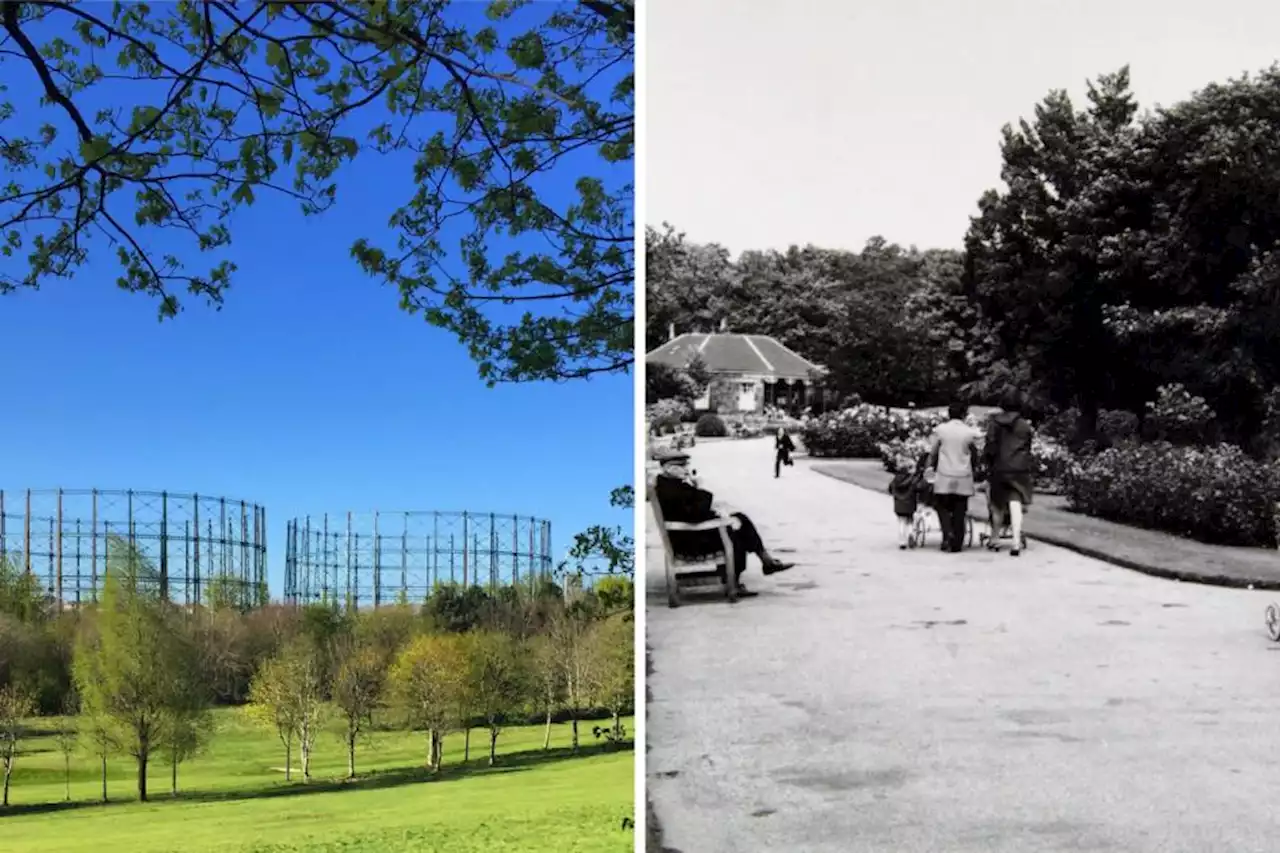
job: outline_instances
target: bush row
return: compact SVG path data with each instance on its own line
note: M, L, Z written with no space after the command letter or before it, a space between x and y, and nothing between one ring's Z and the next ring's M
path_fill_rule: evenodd
M1275 503L1280 499L1280 483L1275 466L1255 460L1238 447L1226 444L1200 448L1158 442L1147 444L1129 443L1078 460L1068 468L1063 490L1070 508L1100 518L1180 535L1211 544L1276 547Z

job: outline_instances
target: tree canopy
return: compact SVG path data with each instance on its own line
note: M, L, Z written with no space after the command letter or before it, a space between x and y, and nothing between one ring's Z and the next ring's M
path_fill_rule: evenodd
M633 358L633 282L634 12L632 0L599 0L571 5L492 0L482 7L437 0L323 0L319 2L206 2L90 4L34 1L1 3L0 154L8 174L0 190L0 249L11 261L0 274L0 293L70 277L104 249L116 255L119 287L156 298L162 318L174 316L191 298L220 306L236 276L233 215L266 193L292 200L302 215L319 215L340 202L344 167L359 157L382 155L406 188L404 202L388 216L386 231L354 238L350 253L357 268L398 291L400 307L458 336L488 382L575 378L627 369ZM172 234L184 237L185 247L174 250Z

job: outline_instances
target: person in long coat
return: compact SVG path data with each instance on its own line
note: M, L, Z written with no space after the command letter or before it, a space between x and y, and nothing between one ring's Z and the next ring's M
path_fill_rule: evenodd
M1034 459L1032 448L1034 430L1022 414L1021 394L1011 389L1001 399L1001 412L992 417L986 435L984 454L990 478L990 503L993 532L989 548L998 550L997 535L1004 527L1007 517L1012 535L1011 556L1019 556L1021 548L1024 509L1032 503L1034 488Z
M934 473L933 489L935 510L939 518L942 538L941 551L954 553L963 551L969 498L976 493L977 444L979 433L963 421L969 409L965 403L952 403L948 409L949 419L934 430L930 439L930 468Z

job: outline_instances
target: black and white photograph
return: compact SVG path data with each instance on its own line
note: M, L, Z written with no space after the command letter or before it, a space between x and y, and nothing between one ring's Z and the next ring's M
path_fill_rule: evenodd
M1250 1L887 3L651 0L646 5L641 216L646 224L643 343L645 771L648 850L966 853L1265 851L1275 847L1280 632L1280 7Z

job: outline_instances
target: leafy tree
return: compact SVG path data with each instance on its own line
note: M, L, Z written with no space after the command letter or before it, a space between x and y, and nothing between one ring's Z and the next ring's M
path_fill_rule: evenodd
M530 697L536 707L545 713L544 750L549 750L553 716L561 707L565 697L566 671L559 648L552 634L542 634L532 640L530 652L530 675L532 686Z
M140 801L148 800L147 771L153 750L162 743L166 714L187 702L185 681L172 674L185 671L186 643L175 640L175 623L168 615L156 587L146 581L146 571L129 571L143 568L144 561L138 554L122 555L117 548L118 571L113 571L110 558L101 604L97 612L97 637L83 637L76 648L74 667L76 688L86 713L111 734L111 740L135 759L137 770L137 790Z
M348 778L354 778L356 745L372 721L373 712L380 704L385 673L383 658L375 647L352 642L343 647L339 653L339 661L333 685L333 701L341 713L344 725L342 735L348 758Z
M489 766L496 764L496 745L503 723L524 703L528 685L528 670L524 663L523 648L515 639L505 633L486 631L467 635L468 682L472 687L474 709L485 721L489 735Z
M70 802L70 770L71 758L75 751L80 738L80 734L77 719L79 711L79 704L74 692L69 692L65 695L61 711L61 721L55 737L56 743L64 759L64 802Z
M0 688L0 766L3 770L3 785L0 806L8 807L11 777L19 751L20 742L25 735L25 722L35 714L36 706L31 694L19 686L11 684Z
M170 700L161 721L158 743L164 750L169 761L171 772L171 793L178 794L178 770L181 763L195 756L213 735L213 721L209 711L212 690L202 665L204 659L190 620L178 611L170 610L168 620L172 626L169 642L172 646L167 674L171 682L169 690Z
M567 611L554 621L548 634L561 672L562 697L562 708L569 714L571 726L571 748L576 753L580 746L579 723L583 715L590 707L591 689L591 671L590 618L580 611Z
M467 668L467 660L462 638L452 634L426 635L417 636L402 652L391 669L389 681L394 701L412 730L423 731L428 735L428 767L436 772L441 768L443 756L443 737L459 725L459 696L464 688Z
M621 742L623 735L621 717L624 710L633 705L635 696L635 624L622 614L598 621L593 626L588 640L590 663L587 668L592 694L612 715L611 739L613 743Z
M42 620L48 611L44 594L35 575L26 573L21 567L21 556L8 551L0 560L0 614L8 615L23 623L29 624Z
M285 749L285 781L292 781L292 750L301 722L301 716L295 690L295 674L290 667L291 661L279 655L267 660L260 666L251 683L247 713L251 719L275 732Z
M313 642L303 635L293 639L274 657L262 665L250 688L250 715L260 723L274 728L286 749L286 780L291 779L291 752L294 739L298 743L304 781L311 781L310 767L315 743L325 724L325 660Z
M626 369L632 360L633 192L628 170L634 144L633 4L623 0L552 6L495 0L473 25L447 0L334 0L320 3L116 4L110 10L68 2L3 4L6 77L31 98L0 103L0 121L24 117L24 128L6 128L3 155L11 181L0 197L5 256L26 259L26 270L0 279L6 291L73 276L105 242L119 258L121 288L157 297L162 317L180 310L179 291L219 305L237 270L229 255L235 213L264 194L277 196L312 216L336 204L344 165L372 154L405 168L410 195L388 220L396 236L388 243L361 237L350 249L359 268L398 290L402 307L455 334L473 353L486 380L564 379ZM146 236L160 228L186 235L192 248L212 256L206 269L191 271L178 256L148 249ZM565 199L546 188L550 179L573 182L574 193ZM456 264L446 267L447 245L457 240ZM131 104L129 109L91 110L94 103Z

